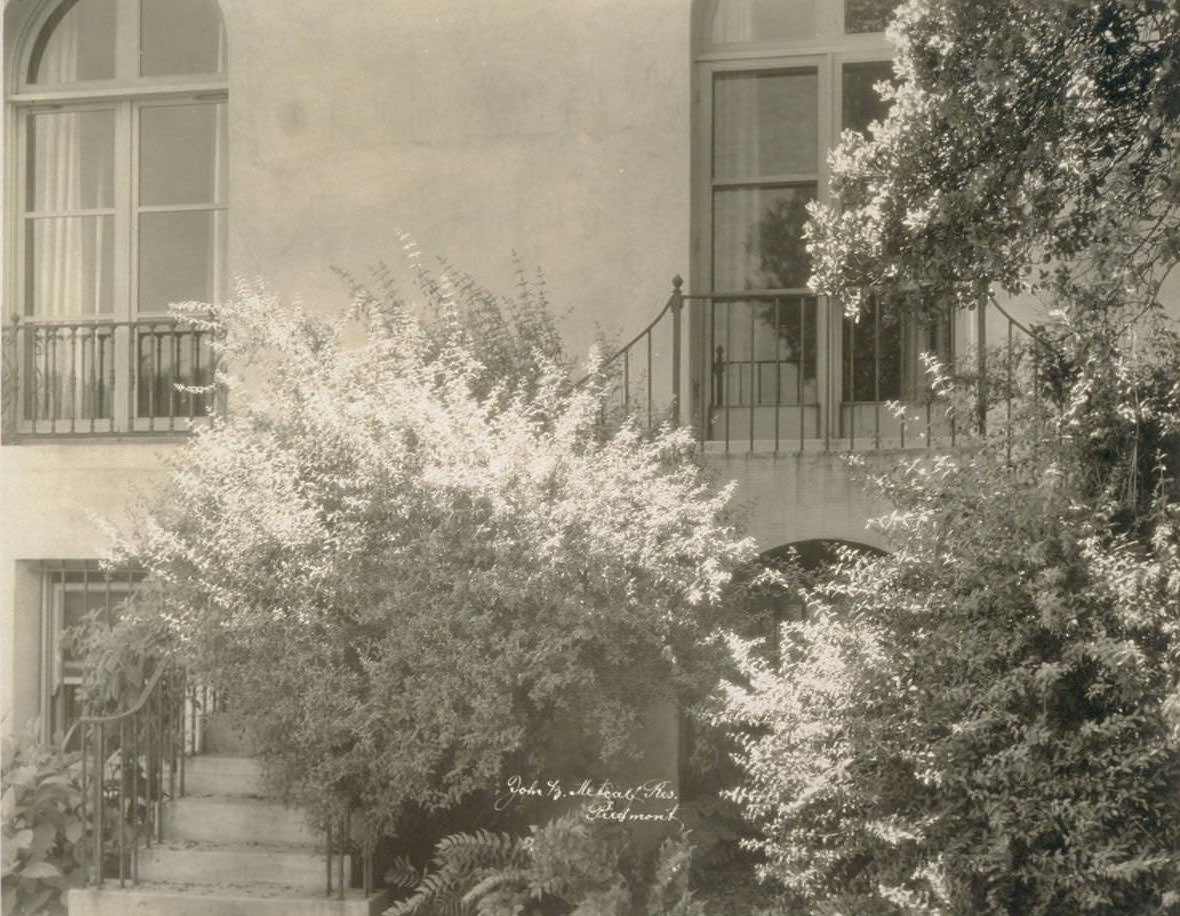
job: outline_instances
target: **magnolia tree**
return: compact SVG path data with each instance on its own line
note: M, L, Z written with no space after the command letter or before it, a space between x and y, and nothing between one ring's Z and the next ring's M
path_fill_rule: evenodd
M832 162L837 207L812 209L813 286L855 308L865 289L900 303L923 301L976 307L990 296L1002 308L1006 293L1040 297L1049 309L1010 369L1013 418L954 454L916 460L872 481L896 508L878 523L894 548L884 559L847 558L809 595L810 619L783 632L781 661L766 664L748 644L734 642L744 677L729 687L720 719L744 737L739 760L746 781L734 794L760 830L766 871L821 913L1161 913L1180 908L1180 641L1180 461L1180 347L1162 312L1159 295L1180 254L1178 147L1180 21L1175 4L1148 0L996 0L912 0L900 7L891 33L898 46L890 116L867 137L847 133Z
M119 550L151 573L151 599L99 641L107 650L133 643L137 631L225 691L248 722L280 783L364 810L373 829L392 830L405 807L444 808L481 789L497 788L509 773L538 774L572 764L589 778L634 755L645 714L702 669L721 587L754 550L726 521L726 492L710 489L691 459L686 433L667 429L645 436L628 425L606 437L597 425L600 382L572 386L562 366L546 355L529 307L504 319L490 372L488 341L471 330L498 315L496 301L448 272L424 285L437 311L425 324L394 298L363 292L349 316L328 321L252 288L199 319L220 336L232 411L202 427L170 461L170 475ZM471 323L473 295L483 317Z

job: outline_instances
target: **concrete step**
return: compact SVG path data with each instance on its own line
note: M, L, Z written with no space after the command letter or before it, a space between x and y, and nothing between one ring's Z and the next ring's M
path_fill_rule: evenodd
M167 842L190 842L225 845L277 844L318 848L325 842L322 835L312 829L303 810L285 806L275 801L242 797L211 796L207 797L185 797L174 800L164 806L163 821L164 836Z
M250 756L257 752L257 743L245 725L245 720L239 715L229 712L217 712L204 715L203 726L204 731L202 748L205 753L225 755Z
M248 757L217 754L202 754L185 759L185 795L190 796L207 796L211 795L264 797L268 795L261 764L258 760Z
M366 898L359 890L346 892L345 899L325 898L322 889L318 895L249 886L245 887L208 887L168 884L142 884L137 887L74 888L68 891L67 902L69 916L226 916L375 916L391 905L388 895L382 892Z
M153 883L163 882L180 884L231 885L271 884L302 891L313 896L324 891L325 883L325 856L322 852L303 847L210 845L204 844L170 843L139 850L139 876L142 881ZM345 857L344 874L351 875L349 858ZM334 858L333 869L338 866Z

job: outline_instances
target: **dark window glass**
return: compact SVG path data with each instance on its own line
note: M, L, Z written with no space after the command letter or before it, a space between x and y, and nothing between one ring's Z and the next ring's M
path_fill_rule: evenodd
M741 72L718 74L714 84L714 114L713 172L715 178L751 178L783 174L814 173L817 167L818 147L818 78L815 70L782 72Z
M844 65L842 73L842 110L841 127L865 133L870 123L884 120L888 113L889 105L874 88L878 83L890 81L893 75L891 62L885 61Z
M785 296L752 300L720 300L710 307L710 366L712 403L719 406L768 406L784 404L812 404L817 402L816 377L816 335L815 298L806 296Z
M180 204L210 204L224 202L226 195L226 150L225 103L144 107L140 113L140 173L139 202L141 206Z
M861 402L919 399L929 391L929 381L922 355L930 354L947 363L952 355L951 316L921 316L892 305L885 305L872 297L858 321L844 318L843 367L843 400Z
M901 0L845 0L844 13L844 24L845 32L850 34L876 32L884 31Z
M224 211L202 210L145 213L140 215L138 311L142 312L165 311L173 303L192 301L213 302L216 296L219 272L220 239L223 235Z
M710 34L712 45L737 44L762 41L794 41L812 38L816 35L816 0L719 0L714 11Z
M788 187L750 188L725 188L714 191L714 268L715 288L720 291L734 291L754 289L788 289L805 287L808 279L810 266L802 231L808 217L806 207L815 197L815 185Z

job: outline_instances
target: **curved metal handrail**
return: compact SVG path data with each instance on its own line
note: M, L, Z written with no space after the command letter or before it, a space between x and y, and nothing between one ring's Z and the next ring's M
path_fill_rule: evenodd
M82 716L70 727L61 743L62 749L67 748L71 739L76 731L83 727L92 725L113 723L131 717L143 709L156 686L169 666L165 665L160 665L149 680L135 704L128 709L112 715L104 716Z
M649 332L653 330L660 321L672 307L676 297L675 292L668 300L665 305L650 323L627 343L616 350L616 352L602 362L600 367L604 368L620 357L623 353L638 344Z
M681 291L682 281L681 277L676 276L673 281L674 289L663 307L649 323L625 344L619 347L608 357L599 364L599 371L603 370L609 366L629 351L654 330L664 317L687 297ZM574 388L578 389L588 382L594 376L587 374L574 383Z

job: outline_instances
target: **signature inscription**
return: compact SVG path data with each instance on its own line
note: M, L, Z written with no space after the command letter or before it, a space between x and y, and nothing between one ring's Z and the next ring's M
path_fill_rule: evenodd
M494 809L501 812L520 799L559 801L566 799L575 799L584 802L583 815L587 820L601 820L619 823L638 822L678 822L679 799L675 790L667 780L654 780L631 784L617 784L609 780L595 781L584 779L575 783L563 783L560 779L548 778L527 780L517 774L507 779L504 791L496 797Z

